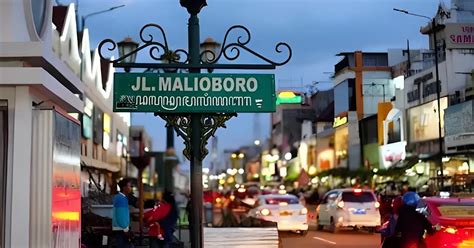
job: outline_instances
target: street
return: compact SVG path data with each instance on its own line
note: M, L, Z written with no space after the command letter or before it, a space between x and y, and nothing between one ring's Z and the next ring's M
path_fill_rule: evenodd
M295 233L285 232L280 232L280 236L283 248L302 247L334 248L332 247L343 248L374 248L379 246L380 242L380 234L372 234L365 231L341 230L334 234L326 231L316 231L313 226L305 237Z

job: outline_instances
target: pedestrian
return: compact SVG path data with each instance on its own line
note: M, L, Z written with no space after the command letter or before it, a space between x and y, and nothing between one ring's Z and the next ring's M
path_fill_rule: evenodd
M433 234L434 230L431 224L424 215L415 210L420 199L419 195L417 193L409 191L402 196L403 204L399 210L399 214L396 227L396 231L400 233L400 248L422 248L426 247L423 237L426 230L429 234Z
M115 195L113 199L112 227L117 247L120 248L128 248L133 247L131 242L132 236L131 232L129 228L130 224L130 215L129 206L128 202L127 195L131 193L131 185L130 181L126 179L122 179L118 184L120 188L120 192Z
M400 207L404 204L401 198L395 198L392 200L391 207L391 213L387 222L384 222L383 226L385 226L381 229L382 247L383 248L396 248L400 247L400 235L396 232L396 228L398 220Z
M160 244L164 242L164 229L159 222L163 220L167 216L169 215L172 206L168 203L164 201L159 201L161 202L156 203L153 207L144 213L144 221L148 226L149 230L148 231L149 240L150 244L150 248L158 248L162 246Z
M159 223L160 225L163 230L163 237L164 239L162 243L162 248L169 248L171 244L175 240L174 235L173 235L176 228L176 225L179 217L179 213L177 205L174 196L171 192L167 191L163 194L162 204L168 204L170 208L169 212Z

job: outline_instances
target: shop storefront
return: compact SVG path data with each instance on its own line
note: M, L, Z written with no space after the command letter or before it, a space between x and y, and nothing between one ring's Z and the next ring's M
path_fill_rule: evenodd
M408 110L407 117L408 115L408 130L409 144L406 150L414 154L417 154L419 158L425 161L431 161L436 162L435 155L439 154L439 146L438 117L437 113L438 109L436 100L414 107ZM447 96L440 99L441 113L441 136L444 137L444 111L447 107ZM432 167L431 172L432 176L436 177L436 167Z
M5 0L0 9L0 61L0 130L0 205L1 210L0 247L80 247L80 241L80 158L80 122L67 113L82 113L84 102L77 96L83 94L84 86L79 79L75 64L79 69L78 50L71 50L68 39L64 45L52 23L52 1L27 1ZM77 38L72 43L77 46ZM42 4L31 4L38 2Z
M452 182L455 187L454 191L470 191L473 183L474 167L474 129L473 120L474 100L469 100L469 101L451 106L446 109L445 120L446 125L445 130L446 134L445 139L445 169L449 174L453 175Z
M317 158L316 156L317 171L319 172L331 169L335 167L335 159L334 140L335 138L333 129L330 129L318 134L316 149L317 149ZM311 175L313 173L308 173Z

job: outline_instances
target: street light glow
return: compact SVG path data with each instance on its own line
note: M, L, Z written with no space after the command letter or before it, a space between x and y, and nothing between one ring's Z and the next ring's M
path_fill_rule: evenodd
M284 157L286 160L291 160L292 158L292 154L289 152L287 152Z
M245 156L245 154L243 153L241 153L238 155L239 159L243 159Z
M244 169L240 168L239 170L238 168L238 173L242 175L244 173Z
M257 139L257 140L254 141L254 143L257 147L258 146L261 144L261 141Z

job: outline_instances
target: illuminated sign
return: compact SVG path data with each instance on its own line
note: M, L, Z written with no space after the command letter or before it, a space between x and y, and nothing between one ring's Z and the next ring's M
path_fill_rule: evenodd
M334 118L333 127L334 128L338 127L347 123L348 122L348 118L345 116L343 117L338 117Z
M282 104L301 104L302 100L302 96L293 92L289 91L283 91L285 92L281 92L277 95L277 99L276 103L277 105Z
M111 121L111 116L105 113L103 115L103 142L102 144L104 149L107 150L110 146L110 141Z
M89 100L91 99L85 98L84 97L84 102L85 104L84 109L84 113L82 116L82 136L87 139L91 139L93 135L92 126L93 106L93 102Z

